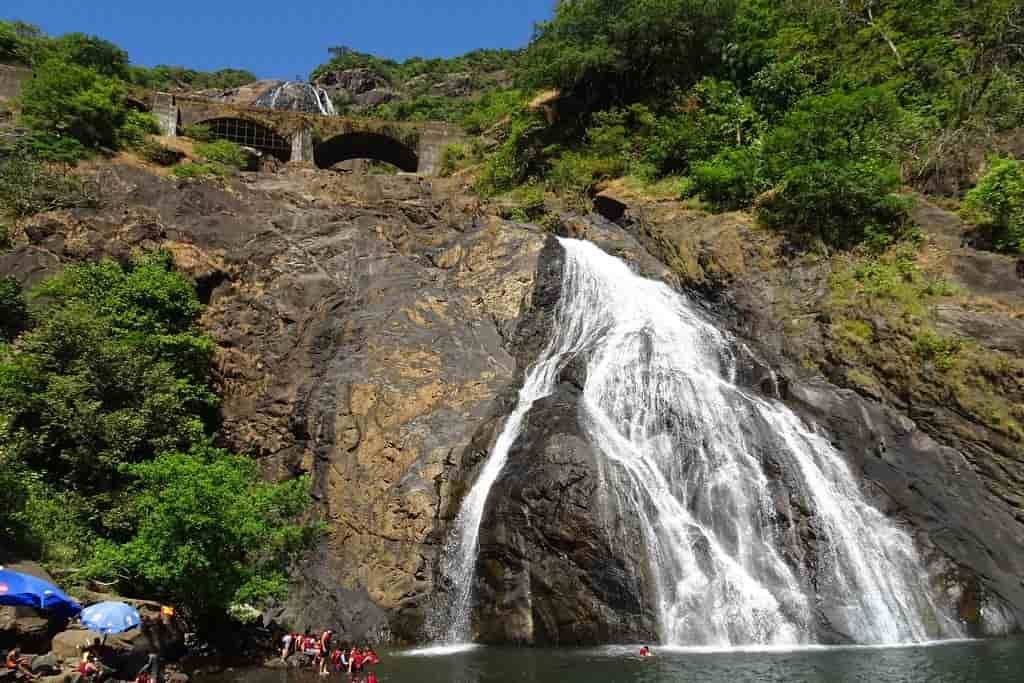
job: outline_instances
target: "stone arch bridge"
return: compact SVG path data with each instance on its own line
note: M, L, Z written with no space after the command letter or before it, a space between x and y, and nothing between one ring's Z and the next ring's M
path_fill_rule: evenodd
M329 168L340 162L355 159L372 159L389 163L406 172L436 175L440 168L445 147L467 140L465 133L457 127L442 122L391 122L372 119L328 116L231 104L189 96L156 93L153 97L152 111L159 121L164 135L174 136L190 125L203 124L209 127L216 137L230 140L272 155L285 162L313 164L321 168Z

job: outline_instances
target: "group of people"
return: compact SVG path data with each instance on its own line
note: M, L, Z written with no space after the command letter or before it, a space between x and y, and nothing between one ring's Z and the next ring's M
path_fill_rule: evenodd
M366 683L377 683L377 677L370 667L379 663L380 659L370 646L350 646L346 643L338 647L332 647L334 632L330 630L323 631L319 637L313 636L308 628L303 634L285 634L282 639L281 659L286 660L297 652L312 658L312 665L323 677L333 673L347 673L354 679L366 674Z

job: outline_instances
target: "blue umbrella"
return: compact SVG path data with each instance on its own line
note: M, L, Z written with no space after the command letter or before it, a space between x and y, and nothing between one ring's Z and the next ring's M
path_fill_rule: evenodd
M81 621L88 629L105 634L117 634L139 626L142 618L137 610L126 603L108 601L95 604L85 608L81 613Z
M48 582L30 575L0 568L0 606L24 606L52 612L60 616L70 617L82 611L80 605L58 588Z

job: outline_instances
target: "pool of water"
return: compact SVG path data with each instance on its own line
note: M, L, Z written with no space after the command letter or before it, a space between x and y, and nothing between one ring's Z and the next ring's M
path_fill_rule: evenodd
M1024 680L1024 639L964 641L921 646L881 648L855 647L784 650L709 651L657 648L655 658L639 659L637 646L612 646L593 649L547 649L476 647L463 648L394 650L382 653L384 661L375 669L381 683L664 683L682 681L698 681L710 683L738 683L742 681L857 683L906 682L994 683ZM200 679L217 683L305 683L346 680L337 675L322 679L308 672L251 669L231 671Z

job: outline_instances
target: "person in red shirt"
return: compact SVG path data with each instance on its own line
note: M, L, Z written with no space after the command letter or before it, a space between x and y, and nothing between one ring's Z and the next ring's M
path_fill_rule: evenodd
M350 654L350 661L349 672L350 674L355 673L357 674L362 672L365 660L362 651L358 648L354 647Z
M379 657L371 647L364 648L364 666L376 665L380 663Z

